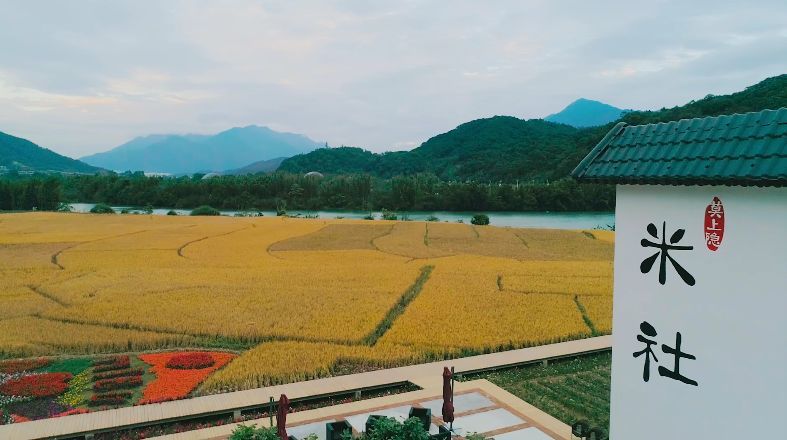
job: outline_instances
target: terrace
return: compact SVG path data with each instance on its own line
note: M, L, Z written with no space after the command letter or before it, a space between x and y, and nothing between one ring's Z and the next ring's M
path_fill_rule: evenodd
M478 433L493 437L497 440L530 440L569 439L571 428L557 419L526 403L499 387L486 380L475 380L468 382L457 382L454 396L455 418L452 431L461 438L472 433ZM440 380L419 381L424 388L418 391L291 414L288 418L288 434L300 440L311 434L316 434L319 440L326 440L326 424L344 420L351 426L354 436L365 431L367 418L372 415L381 415L403 421L407 419L411 408L424 408L432 411L430 434L437 434L439 426L449 426L439 416L442 403ZM161 440L217 440L227 438L238 423L199 430L163 436ZM265 418L246 422L264 426L270 426L269 420Z

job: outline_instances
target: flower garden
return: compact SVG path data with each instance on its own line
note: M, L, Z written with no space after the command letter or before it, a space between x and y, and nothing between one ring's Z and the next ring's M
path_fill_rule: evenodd
M61 359L46 358L0 361L0 420L3 424L16 423L43 418L58 417L123 406L152 403L188 397L193 390L210 374L225 365L237 355L231 353L198 351L194 352L170 352L132 355L118 355Z

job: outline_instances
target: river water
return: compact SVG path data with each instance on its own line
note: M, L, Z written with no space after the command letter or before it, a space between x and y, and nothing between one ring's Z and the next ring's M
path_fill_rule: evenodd
M605 228L614 225L615 220L614 213L610 212L521 212L493 211L483 213L489 216L491 225L515 227L531 227L565 229L582 229ZM471 217L479 212L418 211L414 212L398 213L400 220L405 216L408 220L421 221L425 220L431 216L436 217L441 221L455 222L462 221L469 224ZM350 219L361 219L369 215L370 211L350 211L328 210L312 211L294 210L287 213L292 216L314 216L325 219L345 218ZM74 212L88 212L95 205L86 203L71 203ZM253 214L249 212L222 210L222 215L233 216L237 214ZM153 209L153 215L166 215L170 209ZM140 212L138 208L124 207L112 207L118 212L124 209L128 209L133 212ZM188 215L191 210L172 209L180 215ZM275 211L261 211L264 216L275 216ZM382 216L380 212L371 212L377 220Z

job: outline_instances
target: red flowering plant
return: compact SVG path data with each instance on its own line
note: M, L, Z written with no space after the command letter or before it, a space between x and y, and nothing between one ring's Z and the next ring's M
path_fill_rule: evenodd
M42 374L35 374L18 377L5 381L0 386L0 393L12 396L27 396L36 398L59 395L67 389L67 383L73 376L69 373L46 373Z
M97 381L99 380L108 379L119 377L136 376L140 376L144 374L144 370L141 368L135 368L131 369L127 369L110 371L95 373L92 378Z
M32 420L28 418L21 415L16 414L12 414L11 417L13 421L13 423L17 423L28 422Z
M94 372L103 372L116 370L127 369L130 367L130 359L128 355L120 355L107 358L102 358L94 360Z
M94 383L93 386L94 391L98 392L109 391L119 389L134 388L142 385L142 376L128 376L126 377L121 377L99 380Z
M113 405L118 405L125 404L128 399L134 394L130 391L117 391L117 392L94 394L88 402L88 405L92 406Z
M177 369L200 369L210 367L214 365L215 361L210 353L204 352L186 352L176 354L169 359L166 364L166 368Z
M49 359L41 358L35 358L31 359L27 359L11 360L0 362L0 373L10 374L19 372L35 370L44 367L50 363Z
M78 414L83 414L91 412L88 409L84 408L73 408L75 409L68 410L57 414L52 417L61 417Z
M152 366L151 371L156 375L156 379L146 385L140 404L153 403L184 398L211 373L220 368L236 357L234 354L221 352L169 352L138 355L140 359ZM168 364L173 358L197 353L205 354L211 357L214 363L210 366L196 369L187 369L169 368Z

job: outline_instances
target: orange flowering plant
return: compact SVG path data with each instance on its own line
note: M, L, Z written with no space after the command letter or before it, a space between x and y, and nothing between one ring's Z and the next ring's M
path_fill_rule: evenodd
M156 353L139 355L139 359L152 366L151 371L156 375L156 379L149 383L144 390L142 398L139 403L143 404L159 402L184 398L198 385L213 372L222 367L234 358L236 354L221 352L170 352L168 353ZM213 360L212 365L202 368L193 369L173 368L167 367L172 358L192 355L196 353L201 353L200 357L208 354Z

